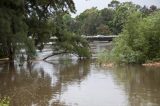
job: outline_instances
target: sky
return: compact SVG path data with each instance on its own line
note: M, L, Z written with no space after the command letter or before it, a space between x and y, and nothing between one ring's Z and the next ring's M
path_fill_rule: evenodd
M72 17L74 17L78 15L83 12L83 11L92 7L97 7L98 9L102 9L108 7L108 4L113 0L72 0L75 2L76 10L77 10L76 14L72 14ZM121 2L130 1L136 4L138 4L142 6L147 5L145 6L156 5L158 7L160 7L160 0L117 0Z

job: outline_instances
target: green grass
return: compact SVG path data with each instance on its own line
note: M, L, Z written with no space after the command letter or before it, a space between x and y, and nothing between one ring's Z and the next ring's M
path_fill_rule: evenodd
M98 54L98 57L97 62L101 64L102 63L112 63L112 61L110 51L106 50Z

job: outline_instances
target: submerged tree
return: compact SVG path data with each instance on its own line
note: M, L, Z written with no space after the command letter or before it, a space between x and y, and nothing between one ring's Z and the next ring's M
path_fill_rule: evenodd
M55 14L60 11L64 12L68 11L75 12L75 9L74 4L72 0L55 1L49 0L48 1L44 0L26 0L25 2L26 18L27 24L29 27L29 31L28 36L30 36L35 39L35 45L40 47L38 48L42 49L43 47L43 43L49 42L48 41L52 33L54 33L55 30L54 30L56 26L51 22L49 21L50 17L53 17L58 14Z
M57 37L56 42L56 43L53 48L54 49L52 50L57 52L52 52L54 53L50 55L45 58L44 59L44 60L48 58L49 57L53 56L57 54L71 53L76 55L80 57L84 57L89 58L91 54L90 55L89 46L87 40L81 37L81 36L74 33L70 31L67 27L68 26L66 20L66 14L62 12L59 12L52 20L53 24L56 25L54 33L53 32L52 36L56 36Z
M43 49L45 43L49 42L49 40L51 36L55 36L59 39L63 38L65 34L61 36L56 35L63 29L64 30L62 27L61 30L57 30L59 26L53 22L54 21L50 19L53 18L57 15L57 12L62 12L64 13L68 11L73 12L75 12L75 8L73 0L54 1L50 0L15 0L17 1L9 0L1 0L0 3L0 35L1 33L0 40L0 48L1 54L0 52L0 57L8 57L10 61L14 61L15 54L23 50L24 48L29 58L35 54L35 47L38 47L39 49ZM56 21L58 20L53 20Z
M22 47L28 49L32 48L30 44L32 43L28 37L27 36L27 28L28 28L24 19L25 19L24 14L24 2L21 0L16 0L16 2L11 0L5 1L7 0L1 0L0 3L0 37L0 46L1 56L8 57L9 57L10 61L13 61L14 59L15 53L21 49Z

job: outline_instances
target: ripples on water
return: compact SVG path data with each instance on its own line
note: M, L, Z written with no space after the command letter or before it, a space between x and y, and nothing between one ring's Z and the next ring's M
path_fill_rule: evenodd
M25 64L22 68L17 65L9 66L11 65L0 65L0 98L6 97L10 97L11 101L10 100L11 106L160 106L160 72L159 68L147 68L140 66L120 66L115 68L109 69L98 66L95 61L87 60L83 61L73 60L52 60L50 64L42 61L33 62L32 64Z

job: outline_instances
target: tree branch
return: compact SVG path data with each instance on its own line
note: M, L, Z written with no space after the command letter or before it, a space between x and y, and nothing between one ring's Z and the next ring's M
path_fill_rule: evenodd
M58 53L54 53L42 59L45 61L46 59L56 55L68 53L66 52L60 52Z

